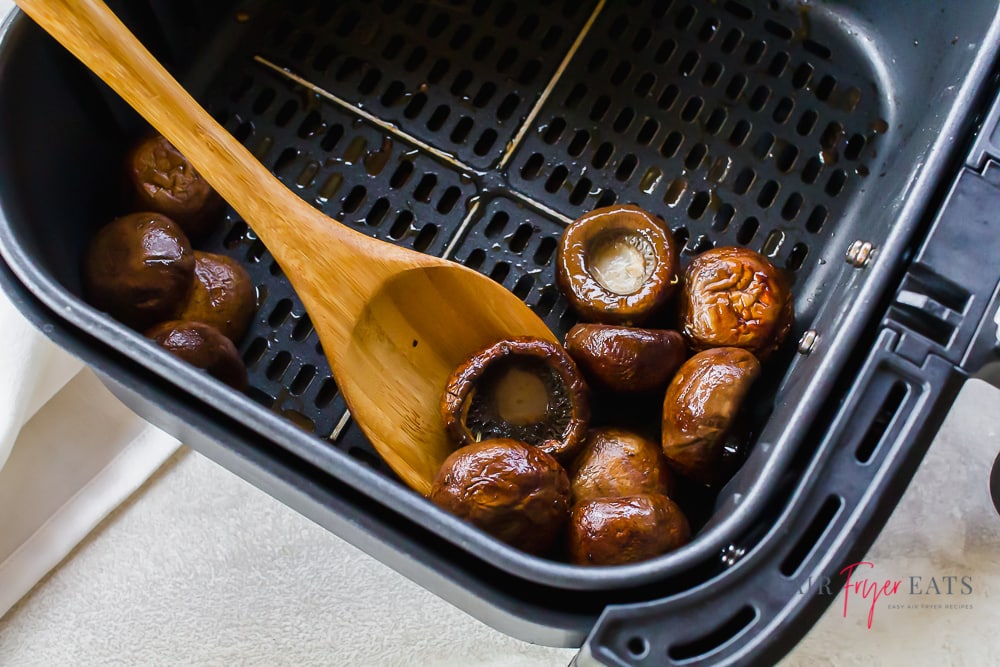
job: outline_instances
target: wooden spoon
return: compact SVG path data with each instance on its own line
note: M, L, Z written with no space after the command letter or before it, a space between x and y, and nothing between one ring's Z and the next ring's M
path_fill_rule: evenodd
M355 419L387 463L409 486L426 495L440 465L452 449L446 439L438 412L447 376L474 351L502 338L523 334L556 340L544 323L520 300L497 283L465 267L369 238L318 212L281 183L184 91L106 6L98 0L16 0L19 6L117 93L182 152L263 241L288 278L307 309L340 388Z

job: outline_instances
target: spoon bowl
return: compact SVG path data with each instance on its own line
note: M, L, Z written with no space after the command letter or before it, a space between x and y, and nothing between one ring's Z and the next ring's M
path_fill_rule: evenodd
M435 473L453 448L447 441L438 410L448 376L462 361L492 342L515 336L533 336L555 341L552 332L523 302L494 281L458 264L395 246L363 235L324 215L290 191L220 125L180 86L100 0L16 0L19 7L80 60L186 156L192 164L255 232L281 267L306 308L350 412L379 453L404 482L423 495L429 493Z

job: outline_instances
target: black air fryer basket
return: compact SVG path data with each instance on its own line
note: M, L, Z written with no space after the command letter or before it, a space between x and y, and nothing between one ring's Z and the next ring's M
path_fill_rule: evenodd
M543 0L534 2L476 0L204 3L116 2L112 7L213 115L291 188L329 215L374 237L450 258L485 273L521 297L561 336L575 321L554 284L553 252L564 224L588 210L617 202L638 204L666 220L683 250L683 261L713 246L738 245L758 249L793 276L797 324L791 341L770 365L754 403L754 445L738 474L705 505L693 543L649 562L613 568L583 568L524 555L451 516L400 484L350 419L303 307L265 247L234 213L200 248L239 259L258 286L259 311L240 349L250 370L250 390L240 395L174 358L81 300L80 266L83 247L99 226L122 212L116 176L124 149L145 129L135 114L23 14L9 17L0 42L0 277L8 294L47 335L91 364L115 393L139 414L478 618L516 637L553 645L582 647L578 663L696 664L770 662L787 652L817 618L830 598L797 594L810 577L828 576L864 554L903 490L965 377L996 358L1000 225L988 212L1000 209L995 63L1000 35L1000 6L994 2L821 2Z

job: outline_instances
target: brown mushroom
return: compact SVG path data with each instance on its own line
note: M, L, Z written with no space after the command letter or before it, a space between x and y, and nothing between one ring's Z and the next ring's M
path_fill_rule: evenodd
M747 248L723 247L707 251L692 260L685 274L679 302L681 330L694 350L716 347L741 347L753 352L760 358L765 358L779 346L791 328L794 318L791 294L783 274L761 254Z
M681 473L697 481L708 484L719 481L724 472L723 462L725 439L738 416L744 399L760 372L760 364L752 353L741 348L727 347L707 350L695 355L682 366L667 390L663 405L662 428L662 443L664 454L671 466Z
M247 330L256 307L254 286L247 271L233 259L226 256L194 250L195 263L193 288L178 319L197 321L212 325L236 344Z
M575 505L571 513L568 534L568 549L570 562L582 565L618 565L646 560L673 550L689 542L692 533L687 518L675 503L662 494L646 494L620 497L591 499Z
M625 496L654 493L672 496L674 489L673 475L667 465L659 444L631 431L618 428L609 427L590 430L584 448L575 460L570 470L571 489L575 503L595 498Z
M645 392L664 388L685 359L687 352L683 337L677 331L638 328L615 325L591 324L578 324L567 333L565 341L566 350L574 359L592 385L619 392Z
M495 438L512 438L538 447L563 462L569 462L582 445L590 415L587 387L571 357L558 345L538 338L520 337L500 341L484 348L459 367L448 380L442 402L442 417L446 431L454 443L461 447L480 440Z
M161 135L152 135L137 143L128 154L127 165L127 175L133 190L136 208L156 211L168 216L183 228L190 238L197 240L207 235L218 221L223 210L224 202L208 183L181 153Z
M245 390L248 384L247 370L244 363L232 341L210 325L199 322L173 320L158 324L144 334L173 354L196 367L203 369L215 378L240 391Z
M85 294L91 304L133 328L142 329L163 320L177 317L184 304L193 283L195 261L190 243L182 229L167 217L157 213L141 212L118 218L100 229L90 243L85 256L83 273Z
M435 479L430 496L432 502L511 545L534 554L545 554L559 536L568 517L569 499L569 482L565 471L554 458L535 447L510 439L492 439L459 448L445 460Z
M570 224L563 233L557 255L557 282L571 304L584 320L617 324L637 324L647 319L668 301L678 282L678 260L673 237L661 221L637 207L628 204L597 209Z

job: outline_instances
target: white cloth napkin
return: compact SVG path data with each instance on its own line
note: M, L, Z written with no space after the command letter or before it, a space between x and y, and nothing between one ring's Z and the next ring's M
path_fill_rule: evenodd
M0 617L39 581L49 570L60 562L95 526L144 482L179 446L174 439L151 426L125 408L82 363L48 341L22 317L0 291Z

